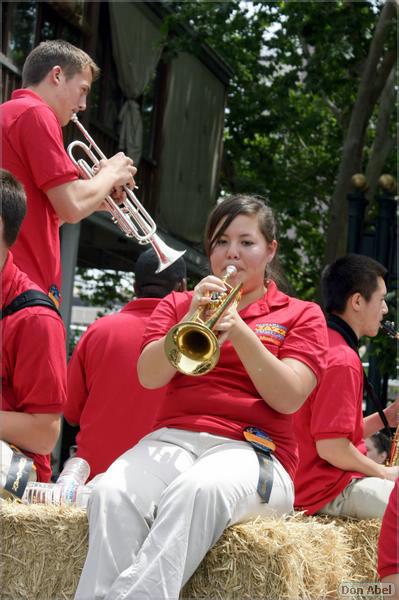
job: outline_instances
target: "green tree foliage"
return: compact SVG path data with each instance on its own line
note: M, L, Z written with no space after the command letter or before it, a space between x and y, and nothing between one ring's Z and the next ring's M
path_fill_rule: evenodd
M179 51L200 52L202 44L207 44L221 56L234 71L228 87L221 185L221 193L248 192L266 197L275 210L280 224L281 259L291 284L302 299L314 299L323 263L346 251L346 195L350 188L350 177L359 170L368 173L370 189L375 191L376 182L381 172L395 172L394 134L395 122L394 106L395 26L395 3L390 0L351 1L347 0L247 2L232 0L228 2L167 2L170 12L163 25L166 43L163 60L171 59ZM376 345L381 356L392 342L385 340Z
M330 209L338 179L338 172L362 77L379 17L384 5L383 1L353 2L338 0L326 2L241 2L235 0L228 2L169 2L173 13L165 22L165 32L168 36L169 52L185 49L195 53L204 42L219 53L233 69L234 75L228 90L224 152L221 186L224 192L248 192L262 195L270 201L279 218L282 261L294 287L302 298L314 298L318 279L326 252L326 241L331 225ZM357 169L365 169L375 135L377 112L372 112L378 98L377 91L369 106L368 128L361 146ZM333 240L328 259L345 250L346 233L342 224L337 239ZM394 27L390 29L380 48L381 56L394 48ZM346 175L343 188L335 202L341 212L350 180ZM393 169L394 156L392 151L384 170ZM382 83L387 74L381 73ZM389 122L393 126L393 113Z
M88 305L102 307L103 312L99 313L99 316L112 312L120 308L135 297L134 288L134 274L130 272L92 269L78 268L75 279L75 285L81 300Z

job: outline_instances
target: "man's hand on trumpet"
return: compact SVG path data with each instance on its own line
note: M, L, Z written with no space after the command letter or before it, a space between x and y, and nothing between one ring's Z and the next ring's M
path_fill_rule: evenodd
M109 194L118 204L122 204L126 199L126 193L123 186L125 186L132 190L136 187L134 177L137 172L137 169L134 165L133 160L126 156L123 152L120 152L108 159L101 159L97 165L93 165L93 172L96 176L101 171L108 169L111 174L115 184ZM108 206L105 200L100 206L98 210L108 210Z

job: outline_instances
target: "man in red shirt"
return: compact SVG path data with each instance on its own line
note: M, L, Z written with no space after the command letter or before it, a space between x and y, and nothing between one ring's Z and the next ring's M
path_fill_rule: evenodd
M87 460L90 465L90 478L107 470L110 464L152 430L157 411L165 396L165 388L150 391L141 386L138 380L136 365L145 328L155 307L164 296L172 291L184 291L186 287L186 268L183 258L179 259L157 275L158 260L153 250L149 249L140 255L136 263L134 288L137 297L130 302L119 312L98 319L83 335L74 351L68 366L67 404L63 413L67 421L81 426L77 437L77 455Z
M58 300L61 283L61 272L59 226L64 222L75 223L97 210L105 210L103 202L106 195L118 187L116 198L120 197L120 186L126 184L133 186L133 176L136 171L131 160L121 152L109 159L101 161L101 167L94 178L80 181L78 171L63 148L62 128L68 124L73 114L86 109L86 99L93 81L99 75L99 69L86 53L63 40L44 41L27 56L22 73L22 88L14 92L10 101L4 103L1 108L1 117L3 149L1 166L10 171L24 185L27 196L28 211L18 239L13 249L15 264L25 272L35 283Z
M2 318L1 395L0 420L0 439L9 444L15 445L25 454L34 460L38 481L49 481L51 475L50 460L50 453L56 443L60 429L60 419L66 395L66 375L65 332L62 320L54 310L41 306L30 306ZM8 250L14 243L26 211L26 203L25 194L22 187L9 172L1 169L0 208L0 260L2 296L1 301L2 312L18 296L26 290L40 290L14 263L12 253Z
M363 369L357 350L360 337L377 335L382 318L388 312L385 301L386 289L384 279L387 269L369 257L353 254L340 258L326 268L322 276L323 299L328 318L329 344L328 366L320 382L304 404L294 416L295 427L299 448L299 466L295 479L295 505L298 510L305 510L310 514L319 513L360 518L382 517L395 479L399 474L399 467L388 467L368 458L364 439L384 427L379 414L375 413L363 419L362 409L363 395ZM390 426L397 426L398 409L396 401L383 411Z

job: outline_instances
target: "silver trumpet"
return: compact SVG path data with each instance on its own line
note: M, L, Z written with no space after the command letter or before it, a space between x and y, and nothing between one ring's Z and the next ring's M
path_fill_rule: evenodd
M155 222L144 208L130 188L123 186L126 196L125 202L118 204L109 194L104 198L112 217L113 222L117 224L126 236L134 239L141 245L151 244L158 258L159 264L156 274L167 268L183 255L185 251L178 251L171 248L157 235ZM77 167L81 175L85 179L94 178L94 166L98 165L101 159L107 158L81 123L75 113L70 119L80 130L89 145L79 140L71 142L67 148L67 152L72 161ZM92 167L84 158L76 159L74 155L75 148L80 148L92 162Z

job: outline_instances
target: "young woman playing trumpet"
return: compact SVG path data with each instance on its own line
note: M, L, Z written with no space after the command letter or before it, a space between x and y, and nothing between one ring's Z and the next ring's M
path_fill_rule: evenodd
M296 467L296 445L292 435L291 414L299 408L315 386L325 365L327 338L325 320L317 305L287 296L276 287L270 267L277 251L276 228L272 211L261 199L244 196L235 196L224 200L211 212L206 229L205 245L213 274L202 279L192 292L171 294L160 302L145 333L138 371L141 382L145 387L156 388L168 384L167 398L158 415L157 428L112 465L93 492L89 507L90 538L89 551L76 596L78 600L88 599L177 600L180 590L227 527L260 515L279 514L291 511L293 506L293 478ZM225 293L224 273L230 264L235 267L231 285L242 284L241 296L223 312L215 326L221 355L216 365L204 375L196 378L176 371L165 353L165 340L176 323L190 321L200 308L209 305L211 295Z

